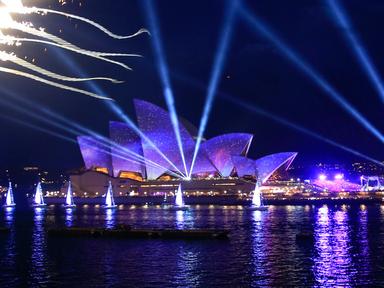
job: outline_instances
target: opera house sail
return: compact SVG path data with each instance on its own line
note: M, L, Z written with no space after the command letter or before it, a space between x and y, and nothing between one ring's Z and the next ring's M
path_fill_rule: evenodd
M165 190L174 191L181 181L193 180L183 185L187 194L189 190L210 192L214 194L218 191L239 191L238 186L244 185L243 190L252 191L256 181L262 185L280 168L288 168L296 156L296 152L286 152L269 155L256 160L248 158L248 152L252 143L253 135L246 133L230 133L203 140L193 166L193 171L189 171L192 163L196 140L196 128L185 120L179 118L179 131L185 157L181 156L169 113L164 109L152 103L136 99L134 104L137 120L137 129L132 129L128 123L113 121L109 122L109 136L104 139L86 135L77 138L80 149L84 162L85 169L70 179L77 182L75 186L90 193L101 193L110 181L117 181L114 185L124 194L144 193ZM253 184L249 185L242 180L245 176L254 179ZM93 177L98 179L89 180Z

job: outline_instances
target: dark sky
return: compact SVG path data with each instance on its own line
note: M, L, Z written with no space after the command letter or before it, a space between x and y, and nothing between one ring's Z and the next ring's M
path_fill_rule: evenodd
M241 18L237 17L232 40L219 87L220 91L285 118L379 160L384 160L384 153L381 142L327 96L316 84L281 53L276 47ZM383 114L384 105L344 36L342 30L335 22L325 1L292 1L258 0L247 3L249 8L318 71L380 131L384 131ZM135 69L131 72L112 65L67 52L58 52L52 48L37 44L25 44L16 51L19 56L27 56L43 67L71 76L111 76L124 80L125 84L96 83L102 92L114 98L127 114L134 118L132 99L139 98L153 102L165 108L165 103L158 74L150 37L143 35L127 40L115 40L84 24L58 16L28 16L38 26L45 26L47 32L59 35L83 48L99 51L139 53L145 57L139 59L127 58L122 60ZM200 87L208 85L212 66L225 17L225 1L206 0L196 1L163 0L154 1L167 63L170 70L178 114L198 126L206 93ZM357 157L235 105L217 95L205 135L208 138L228 132L247 132L255 134L249 156L254 157L281 151L299 151L298 162L339 162L359 160ZM108 131L108 120L121 120L110 111L105 103L79 94L67 92L15 76L0 74L1 87L19 95L20 103L1 92L0 115L13 117L31 124L74 138L71 134L30 117L5 105L4 100L28 109L42 116L42 113L22 103L22 98L31 101L41 108L47 108L73 121L106 135ZM82 166L82 159L77 145L1 118L0 167L13 167L21 165L39 165L49 168L67 169ZM143 1L117 0L110 1L100 0L84 1L80 9L76 0L62 7L55 1L23 1L57 9L93 19L118 34L132 33L142 27L148 27ZM380 74L384 74L383 50L384 3L380 1L341 1L356 32ZM75 87L90 89L85 83ZM5 63L6 67L15 67Z

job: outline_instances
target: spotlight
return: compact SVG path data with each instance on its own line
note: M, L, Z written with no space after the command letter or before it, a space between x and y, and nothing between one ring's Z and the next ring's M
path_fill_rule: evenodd
M182 176L185 176L167 156L147 137L128 116L124 112L118 104L112 101L103 101L104 104L114 113L120 118L142 139L150 146L169 164ZM63 59L64 63L74 71L76 71L83 77L87 76L82 68L69 56L64 54L60 49L54 49L55 53L61 58ZM105 94L99 86L95 82L91 81L86 83L90 89L96 93ZM155 165L160 165L157 163L149 163ZM148 159L145 159L146 163L148 163ZM140 155L138 156L142 157L144 161L144 158ZM167 170L171 173L168 168Z
M232 3L227 5L227 14L224 27L222 33L214 63L205 103L202 116L200 123L190 170L188 175L191 176L200 146L207 124L209 117L210 112L212 108L213 103L219 81L224 65L226 55L229 47L229 43L233 32L233 25L235 13L237 10L238 1L236 0L227 3Z
M160 38L160 34L158 21L155 13L153 5L151 0L145 0L145 6L150 29L153 41L152 41L155 54L157 61L157 65L158 71L162 84L163 88L163 92L169 112L175 135L181 158L185 172L186 177L188 175L188 171L185 158L182 141L180 133L179 122L176 110L174 97L171 85L168 69L165 58L165 53L164 53Z
M239 10L244 19L276 46L282 53L286 57L290 60L321 88L328 96L338 104L347 112L353 116L362 126L378 138L382 142L384 142L384 137L379 130L375 127L362 115L337 91L328 83L328 81L306 62L291 48L272 32L273 31L259 19L249 11L247 7L241 6Z
M358 151L337 142L331 139L325 137L311 130L280 116L256 106L251 103L245 101L238 98L222 92L216 93L223 99L252 113L254 113L267 118L275 122L294 130L333 146L343 150L349 153L367 160L372 162L384 168L384 164L380 161L377 160ZM187 83L191 85L200 89L204 89L204 85L192 79L183 76L179 74L173 74L173 76L179 80Z
M350 23L347 16L343 11L342 7L337 2L337 0L327 0L329 6L334 15L335 20L340 24L343 29L343 33L351 44L351 48L352 47L356 55L358 60L367 73L367 75L377 90L380 96L382 101L384 101L384 88L378 72L377 71L368 54L362 44L359 40Z

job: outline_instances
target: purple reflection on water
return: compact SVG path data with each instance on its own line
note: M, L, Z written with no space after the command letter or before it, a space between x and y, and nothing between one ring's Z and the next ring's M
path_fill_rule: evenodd
M69 227L73 226L73 214L74 212L72 208L69 208L65 209L65 226Z
M106 212L105 219L105 227L108 228L114 228L116 226L115 211L114 209L105 209L105 214Z
M46 284L49 279L48 273L48 269L46 245L46 237L44 231L45 216L46 210L45 208L34 208L34 225L32 235L32 244L31 267L30 275L31 279L29 284L36 285L34 284L38 283L43 286Z
M183 287L200 287L200 280L202 276L199 269L202 260L198 249L197 249L191 245L183 244L178 247L177 260L177 269L174 277L173 282L179 285L182 283ZM182 212L181 210L177 212Z
M184 211L176 211L176 228L179 229L183 229L184 227Z
M265 239L266 240L264 233L263 221L265 212L259 211L253 211L252 214L253 229L252 234L252 268L253 266L252 277L253 281L259 285L268 285L269 283L268 279L264 276L266 275L265 265L267 260L266 253L267 247L266 249L266 244Z
M363 279L367 279L363 284L371 284L370 277L371 266L368 236L368 224L367 226L368 218L368 213L366 205L361 205L358 214L358 223L357 240L359 244L358 251L358 256L355 260L359 268L358 273L359 279L363 277ZM369 282L366 281L369 280Z
M3 210L5 210L5 218L7 226L11 227L10 226L12 225L14 218L14 214L15 208L13 207L7 207Z
M323 205L317 212L314 226L314 234L315 244L314 242L315 254L313 272L317 283L316 287L334 287L339 286L346 287L350 287L354 285L354 276L356 273L356 268L353 263L351 252L351 238L350 240L351 228L349 222L347 209L336 211L333 212L329 207Z

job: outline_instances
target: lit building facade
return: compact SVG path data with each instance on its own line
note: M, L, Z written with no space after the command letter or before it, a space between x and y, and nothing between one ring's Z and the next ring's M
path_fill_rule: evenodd
M134 100L138 129L133 129L128 124L120 122L109 122L109 138L88 136L78 136L78 142L86 170L70 176L76 192L80 195L96 196L105 192L109 180L113 181L115 193L119 195L145 195L172 194L181 181L186 194L197 195L202 194L206 195L227 194L236 195L250 192L254 189L255 181L264 184L273 173L280 168L287 169L298 153L293 152L286 152L269 155L257 160L249 159L247 155L254 135L245 133L233 133L222 135L203 141L197 154L193 171L189 171L193 158L195 146L195 132L191 125L187 125L184 121L179 121L179 129L184 155L184 162L179 149L169 113L165 110L151 103L140 100Z

